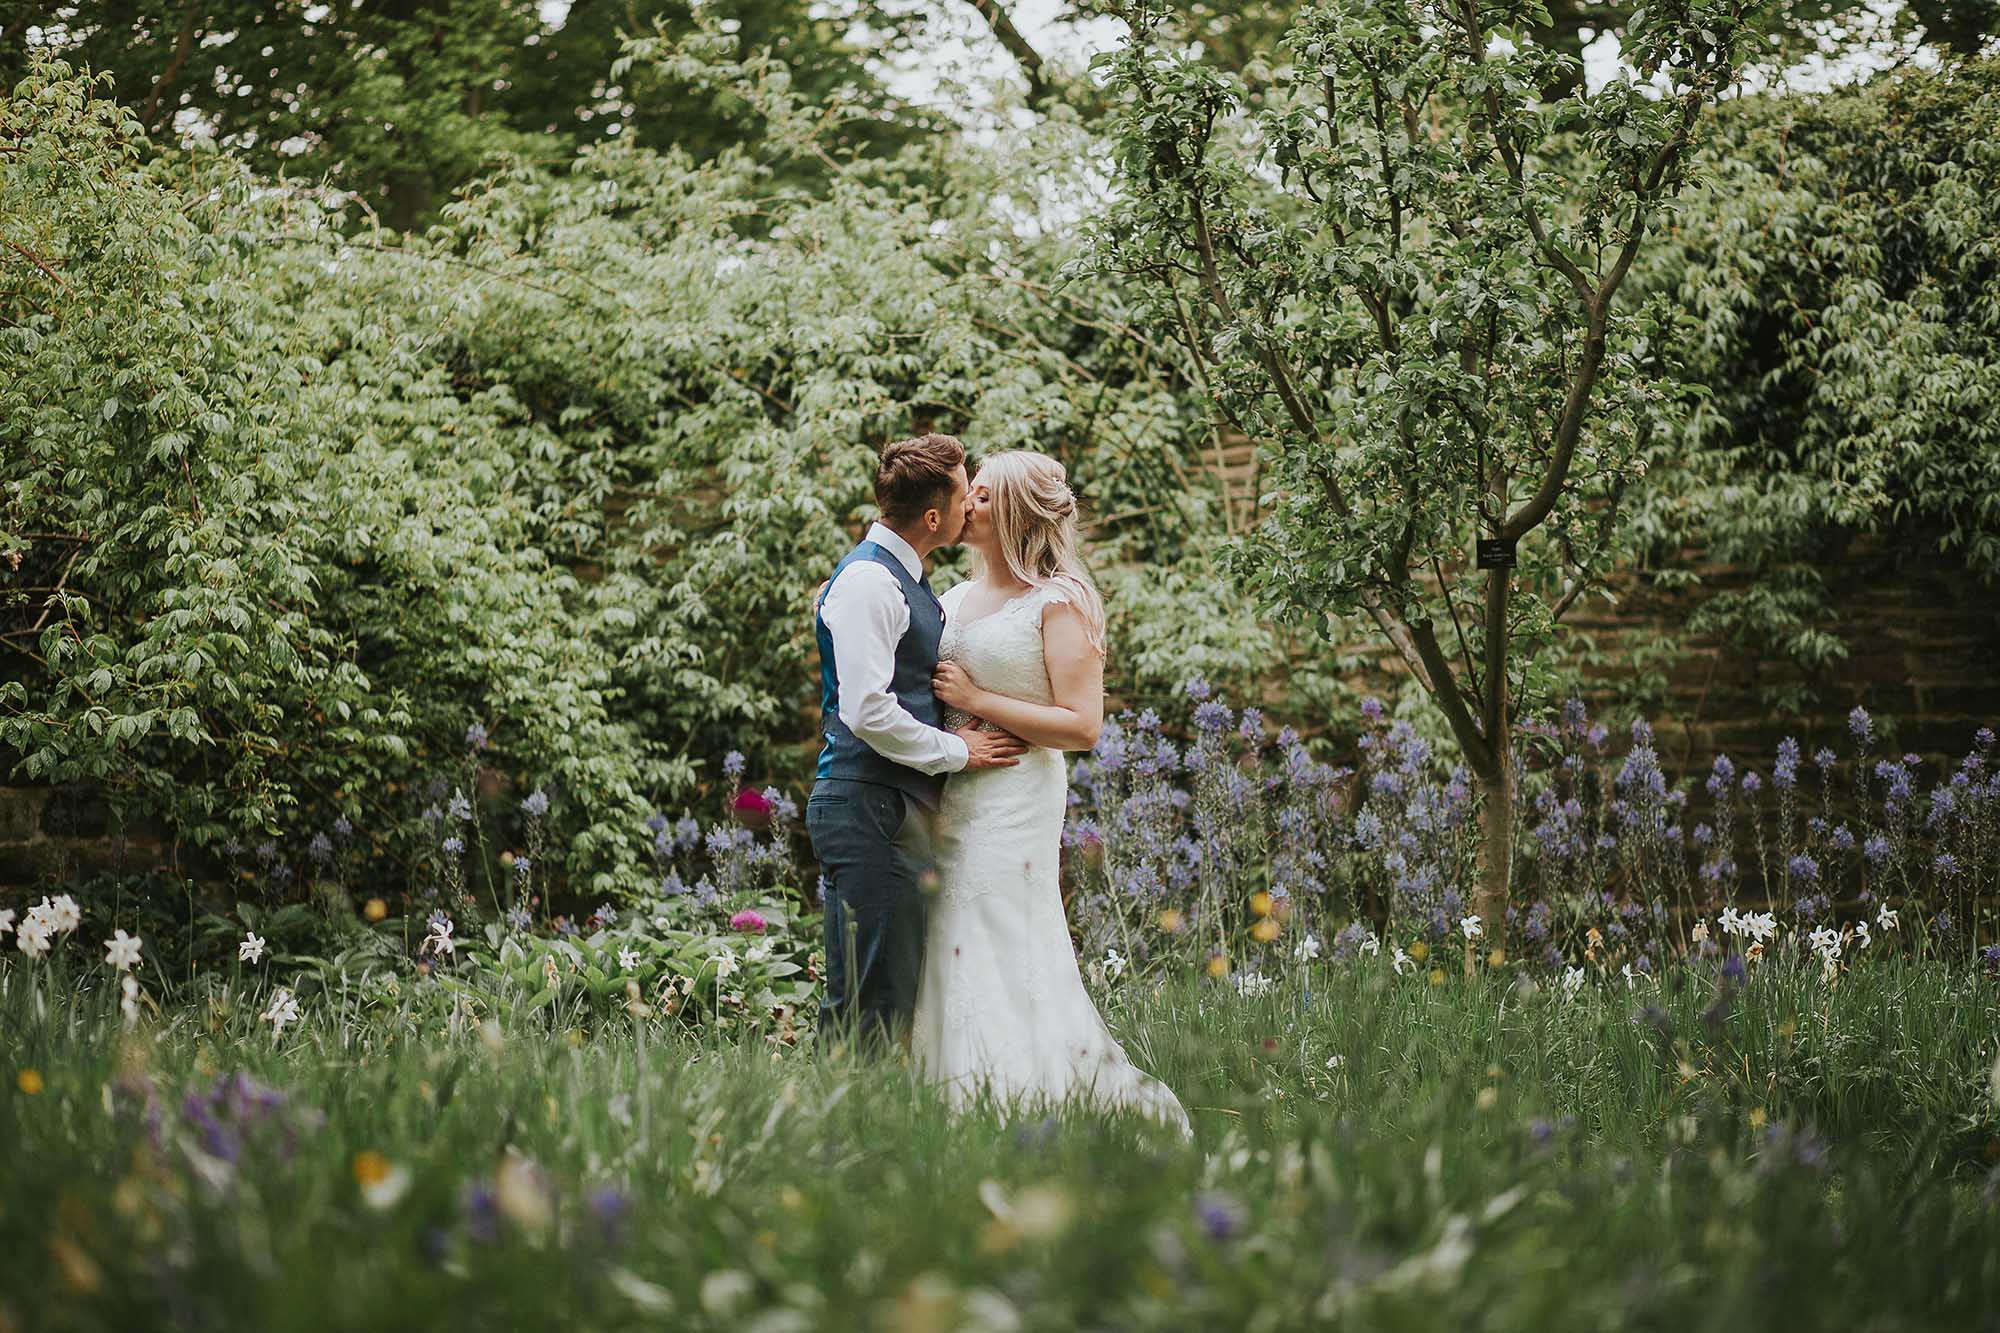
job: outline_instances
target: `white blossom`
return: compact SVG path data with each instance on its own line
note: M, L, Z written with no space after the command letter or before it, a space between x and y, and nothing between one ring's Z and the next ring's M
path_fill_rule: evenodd
M116 930L113 938L105 942L107 950L106 964L127 972L141 961L141 937L129 935L123 928Z
M300 1021L300 1011L295 999L289 989L280 986L275 992L268 1008L261 1016L261 1020L272 1023L274 1040L280 1037L285 1026Z
M641 960L637 951L630 948L623 948L618 953L618 963L621 971L635 971L638 967Z
M31 910L17 930L17 948L29 958L39 958L49 951L54 930L39 907Z
M1398 945L1394 950L1392 961L1392 970L1399 975L1407 975L1415 970L1416 964Z
M49 921L54 930L66 934L78 928L81 923L80 909L70 895L64 894L45 900L48 910Z
M1379 937L1370 929L1360 941L1358 947L1359 952L1372 956L1379 955L1381 943Z
M265 951L266 940L252 932L246 932L245 938L239 945L238 957L240 961L255 963L260 961Z
M1344 1055L1336 1053L1330 1056L1326 1063L1327 1070L1337 1070L1343 1067L1346 1062Z
M1321 952L1321 946L1318 937L1308 930L1302 934L1294 950L1295 958L1302 962L1311 961L1318 958Z
M12 909L0 909L0 936L4 936L9 931L13 929L16 918L16 912Z
M1274 981L1259 972L1239 972L1230 979L1241 996L1248 998L1265 994L1275 985Z
M1562 986L1566 998L1572 999L1579 993L1585 982L1586 976L1583 968L1579 966L1566 967L1562 981Z
M1472 914L1461 919L1460 928L1467 941L1473 941L1483 937L1484 930L1480 915Z
M128 972L121 979L122 998L120 1002L121 1012L128 1023L136 1021L139 1015L139 1011L137 1002L142 993L138 980Z
M1103 970L1106 976L1114 980L1121 976L1127 965L1127 960L1114 948L1107 949L1103 962Z
M1878 910L1877 923L1885 931L1898 929L1897 912L1893 910L1884 902Z

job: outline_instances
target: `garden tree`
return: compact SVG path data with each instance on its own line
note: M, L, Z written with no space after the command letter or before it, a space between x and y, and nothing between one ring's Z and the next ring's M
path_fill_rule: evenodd
M1749 589L1712 596L1693 621L1756 653L1776 649L1810 672L1848 654L1822 568L1859 534L1883 535L1899 551L1938 550L1963 562L1969 597L1989 597L2000 572L2000 262L1994 250L2000 215L2000 60L1893 74L1827 96L1735 99L1725 105L1700 159L1705 185L1700 207L1687 210L1634 280L1692 313L1683 340L1687 372L1714 396L1659 445L1641 499L1644 523L1664 550L1692 541L1758 576Z
M1770 0L1745 10L1744 24L1758 39L1746 45L1743 58L1775 71L1822 50L1824 42L1841 42L1819 29L1863 19L1869 32L1959 55L1975 55L2000 32L2000 0L1912 0L1894 5L1886 15L1870 0ZM1169 0L1167 29L1175 38L1198 43L1204 62L1241 74L1256 62L1264 67L1287 58L1281 39L1302 9L1297 0L1248 0L1244 3L1218 3L1213 0ZM1626 26L1643 7L1637 0L1552 0L1543 8L1522 18L1537 44L1580 57L1586 45L1607 34L1622 41ZM1030 104L1057 97L1095 116L1107 107L1089 86L1065 79L1012 24L1005 7L990 0L976 0L975 7L989 20L1001 45L1014 57L1028 81ZM1565 65L1554 69L1545 96L1561 96L1581 86L1581 65ZM1066 17L1079 18L1103 9L1100 3L1073 3ZM1262 90L1252 85L1244 90L1254 104Z
M1624 546L1619 507L1650 426L1677 391L1658 366L1662 311L1631 309L1617 298L1641 248L1685 181L1703 110L1733 80L1742 13L1733 0L1678 0L1650 7L1625 38L1641 76L1545 104L1537 94L1570 59L1531 40L1522 3L1357 0L1306 10L1286 38L1291 57L1254 129L1239 122L1243 82L1154 40L1165 11L1150 2L1126 9L1131 39L1097 63L1122 106L1113 125L1120 198L1095 226L1095 255L1072 272L1126 274L1150 284L1154 322L1183 341L1217 410L1258 444L1271 470L1269 517L1227 557L1265 607L1331 632L1337 617L1366 613L1444 716L1481 798L1481 868L1472 910L1498 926L1509 902L1515 791L1514 719L1547 688L1538 666L1559 620ZM1494 568L1473 560L1475 538L1498 548Z
M262 174L330 180L359 194L390 225L403 230L429 219L452 192L511 154L558 165L581 147L623 134L648 147L682 146L700 161L763 133L746 106L728 97L701 96L691 85L655 79L628 89L606 77L623 38L653 20L671 32L692 32L697 20L729 24L749 48L768 47L784 60L800 93L813 100L839 92L865 100L875 114L849 122L847 132L860 147L887 152L922 131L922 117L894 109L846 33L859 20L886 45L903 43L922 19L868 3L810 7L781 0L650 3L641 8L608 0L574 0L561 15L545 14L541 0L285 0L95 0L91 4L1 3L0 82L10 86L26 69L30 25L73 66L112 75L115 94L157 142L169 142L177 113L191 111ZM797 184L817 178L817 162L794 163Z

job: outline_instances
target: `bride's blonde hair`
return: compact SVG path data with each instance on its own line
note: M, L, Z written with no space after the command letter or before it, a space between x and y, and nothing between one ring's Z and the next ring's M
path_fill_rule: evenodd
M1077 500L1066 482L1066 471L1056 459L1032 451L1016 450L997 453L981 461L980 472L991 491L990 515L999 562L1017 582L1061 592L1082 616L1090 644L1099 654L1105 653L1105 613L1103 601L1081 559L1077 531Z

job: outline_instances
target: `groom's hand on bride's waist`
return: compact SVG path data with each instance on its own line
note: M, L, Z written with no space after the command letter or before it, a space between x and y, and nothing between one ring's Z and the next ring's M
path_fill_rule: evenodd
M1016 765L1028 748L1025 742L1008 732L981 730L974 724L959 729L955 732L967 745L968 759L965 767L967 771Z

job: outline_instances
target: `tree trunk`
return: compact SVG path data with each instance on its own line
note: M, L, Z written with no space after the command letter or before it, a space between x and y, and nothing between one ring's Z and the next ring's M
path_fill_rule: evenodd
M1497 772L1474 772L1480 804L1480 833L1479 876L1470 910L1480 918L1485 938L1475 944L1469 942L1466 963L1468 974L1473 970L1478 951L1505 946L1506 934L1506 911L1510 898L1514 824L1514 789L1510 742L1504 730L1496 738Z

